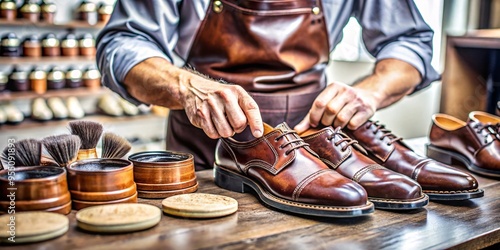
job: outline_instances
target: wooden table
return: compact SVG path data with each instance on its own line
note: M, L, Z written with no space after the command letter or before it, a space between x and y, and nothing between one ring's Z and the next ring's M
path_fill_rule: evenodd
M70 214L70 231L61 237L41 243L18 246L1 246L2 249L154 249L186 249L209 248L242 249L388 249L442 249L446 248L471 249L486 247L500 242L500 181L477 177L481 187L485 190L485 197L473 200L458 202L432 202L424 209L406 212L396 212L377 210L372 214L361 218L345 219L335 219L313 218L282 213L265 207L251 194L242 194L228 191L217 187L213 182L212 171L202 171L197 173L200 186L199 192L227 195L238 200L239 204L238 212L228 217L199 220L176 218L164 215L159 225L148 230L134 233L114 235L101 235L86 233L76 228L75 211ZM150 200L140 199L140 203L146 203L161 207L161 200Z

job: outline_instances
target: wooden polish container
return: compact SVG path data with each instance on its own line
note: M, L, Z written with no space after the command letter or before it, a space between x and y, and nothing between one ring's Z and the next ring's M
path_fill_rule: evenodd
M17 13L17 9L16 2L13 0L5 0L0 3L0 18L5 19L8 21L13 21L16 19Z
M47 90L47 75L45 71L39 68L35 68L29 75L29 79L31 88L34 92L38 94L42 94L46 92Z
M20 8L20 12L21 12L23 18L28 20L31 22L35 23L39 21L41 10L40 6L39 6L35 0L27 0L24 5Z
M53 33L48 33L42 40L42 51L43 56L55 57L60 56L60 42L57 38Z
M26 57L41 57L42 55L42 50L41 43L37 36L35 35L30 35L24 40L23 45L23 55Z
M55 166L36 166L34 167L18 167L14 169L15 173L13 182L14 182L16 190L9 190L11 186L9 182L9 171L7 169L0 171L0 210L7 213L11 204L11 192L15 192L15 211L49 211L64 214L68 214L71 210L71 199L67 184L66 169Z

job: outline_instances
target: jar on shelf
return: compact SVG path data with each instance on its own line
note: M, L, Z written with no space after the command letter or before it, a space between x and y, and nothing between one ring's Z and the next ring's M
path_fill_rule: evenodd
M16 34L11 32L12 33L8 33L2 37L1 42L1 54L2 56L11 57L19 57L21 54L20 41Z
M33 91L38 94L42 94L46 92L47 90L47 75L45 71L43 69L39 68L35 68L29 75L29 80L32 91Z
M60 69L58 66L54 67L48 72L47 77L47 88L50 90L55 90L64 88L65 84L65 72Z
M44 0L41 5L41 10L42 20L45 22L53 24L54 22L55 15L57 10L57 5L51 0Z
M82 87L83 83L82 82L82 71L76 68L70 67L66 72L65 76L66 80L66 87L69 88L77 88Z
M102 23L107 23L109 20L113 11L113 5L108 3L101 3L98 9L98 13L99 21L104 22Z
M85 56L95 56L96 53L95 40L92 35L93 34L87 33L86 33L80 38L79 43L79 45L80 55Z
M42 40L42 52L43 56L55 57L60 56L60 42L57 38L54 33L48 33Z
M40 18L41 9L39 5L37 0L25 0L25 1L21 8L20 7L20 12L23 18L28 20L31 22L38 22Z
M37 35L32 34L25 38L23 42L23 55L26 57L41 57L42 55L42 48L41 43Z
M5 90L7 88L8 80L8 75L5 73L1 71L0 72L0 92Z
M87 88L95 90L99 89L101 86L101 75L99 71L95 65L91 65L93 66L88 67L83 74L82 79L83 77L83 83Z
M93 25L97 23L98 19L97 7L95 3L87 0L83 0L77 10L78 16L79 16L79 20L84 21L91 25Z
M9 80L8 87L11 91L28 91L30 86L28 78L28 72L18 68L19 67L15 67L12 71L9 76Z
M0 18L5 19L8 21L12 21L16 19L17 13L17 8L16 1L12 0L2 0L0 4Z
M68 33L61 41L61 47L62 55L65 56L78 56L79 51L77 38L76 38L75 34L71 33Z

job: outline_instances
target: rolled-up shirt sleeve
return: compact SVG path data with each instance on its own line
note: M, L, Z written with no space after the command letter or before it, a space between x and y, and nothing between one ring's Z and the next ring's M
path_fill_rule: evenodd
M398 59L407 62L416 68L420 73L422 77L422 82L413 90L415 92L426 87L432 82L440 79L439 73L432 67L431 63L433 51L432 45L433 31L423 19L413 1L414 0L367 0L359 2L359 7L355 15L362 27L362 37L368 52L379 60L390 58Z
M123 84L125 78L130 69L139 63L149 58L156 57L160 57L172 62L173 50L178 39L177 29L179 20L179 14L176 0L160 0L134 1L118 0L112 15L108 23L100 33L97 38L97 64L101 72L103 84L125 99L137 105L144 104L129 94Z

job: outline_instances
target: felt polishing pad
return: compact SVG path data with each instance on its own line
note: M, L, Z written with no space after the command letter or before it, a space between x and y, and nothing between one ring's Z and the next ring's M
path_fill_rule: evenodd
M161 211L158 207L146 204L126 203L121 204L114 204L89 207L78 211L76 215L77 222L77 226L87 231L102 233L119 233L139 231L155 226L161 219Z
M168 214L181 217L196 218L211 218L220 217L232 214L236 212L238 208L238 202L234 199L226 196L200 193L191 193L189 194L176 195L167 198L162 201L163 211Z
M58 237L66 233L69 228L69 221L66 216L56 213L37 211L30 212L19 212L12 215L8 214L0 216L0 240L5 243L22 243L39 242ZM14 240L14 241L8 239L10 238ZM15 237L12 237L14 233Z

